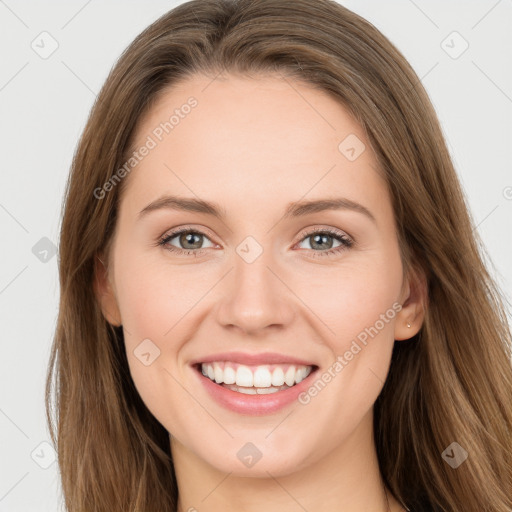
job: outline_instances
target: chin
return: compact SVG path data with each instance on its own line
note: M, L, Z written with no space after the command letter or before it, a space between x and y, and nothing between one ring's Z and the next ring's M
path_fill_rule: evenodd
M230 473L234 476L241 477L268 478L269 474L276 477L289 475L307 466L304 454L297 453L297 443L292 450L286 450L280 449L272 443L263 441L259 442L232 440L227 443L219 443L218 437L215 442L220 445L221 451L213 453L209 452L199 456L209 464L222 473Z

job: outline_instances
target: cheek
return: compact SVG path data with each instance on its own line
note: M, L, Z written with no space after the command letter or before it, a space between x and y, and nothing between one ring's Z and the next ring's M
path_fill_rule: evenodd
M171 336L175 325L189 312L205 293L205 281L198 278L197 268L166 264L164 257L157 261L142 255L140 257L126 258L117 268L116 277L119 306L124 325L127 330L140 336L162 340Z
M172 267L161 262L157 265L146 256L140 255L126 256L116 264L116 288L123 325L126 351L130 372L136 388L143 402L156 419L170 431L182 428L183 412L187 408L190 398L180 385L186 376L177 361L181 345L193 334L187 322L187 315L201 295L198 290L203 288L178 267Z
M325 362L319 374L308 389L299 397L299 402L307 412L309 428L316 428L315 424L330 425L334 443L343 441L369 412L383 387L389 367L394 341L394 318L400 305L395 302L394 287L385 283L371 287L361 285L357 282L349 282L350 287L336 295L336 300L324 304L326 310L321 322L316 322L317 327L327 323L334 333L325 336L323 340L328 346L331 355Z
M399 296L402 283L401 278L402 266L398 259L388 259L376 253L372 255L357 256L336 268L319 268L309 275L301 278L294 277L291 272L283 279L293 284L293 291L307 307L303 311L310 310L309 317L326 340L332 340L331 347L340 351L345 349L346 344L366 328L374 325L388 311L387 320L394 318L396 312L392 307ZM378 327L387 337L387 331L392 330L392 322L386 322L383 327L379 321Z

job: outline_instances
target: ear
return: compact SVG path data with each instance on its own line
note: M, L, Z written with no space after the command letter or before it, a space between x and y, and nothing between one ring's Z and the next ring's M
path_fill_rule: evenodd
M115 326L119 326L122 324L120 312L118 306L114 288L110 280L109 273L104 261L105 261L104 257L96 255L95 259L94 274L94 291L101 308L103 314L106 320L111 324Z
M396 316L395 329L394 336L395 340L404 340L409 339L418 333L423 323L428 299L428 285L426 277L422 269L416 267L412 267L404 283L402 291L401 300L402 308Z

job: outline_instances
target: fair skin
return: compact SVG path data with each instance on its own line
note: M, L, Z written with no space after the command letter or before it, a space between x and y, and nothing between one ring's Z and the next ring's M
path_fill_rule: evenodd
M169 89L139 122L134 147L140 147L155 128L193 95L199 104L130 172L122 198L109 263L108 279L100 273L100 298L106 320L123 327L130 372L144 403L168 432L179 489L179 511L301 511L386 512L387 505L373 440L373 406L387 376L394 340L409 339L419 331L423 319L422 294L416 280L404 279L390 197L365 133L344 107L323 92L275 74L248 78L228 74L215 80L198 74ZM364 329L372 325L396 303L402 307L307 405L297 400L274 413L258 415L239 414L212 400L190 364L199 357L232 350L254 354L273 352L303 358L318 366L318 376L327 371ZM226 212L223 220L207 213L163 208L138 216L143 208L166 194L214 202ZM351 209L324 210L293 217L283 217L288 203L342 197L367 207L375 219ZM351 133L363 142L367 148L352 162L337 147ZM158 347L161 355L146 367L133 352L145 338ZM236 247L250 235L264 251L251 264L239 255ZM188 227L198 234L188 242L178 235L166 243L182 253L171 252L156 242L178 227ZM263 454L256 464L246 468L236 454L249 441ZM314 228L338 231L356 242L345 248L338 239L328 233L323 246L315 245ZM390 511L404 510L388 491ZM318 254L336 248L342 249L330 255Z

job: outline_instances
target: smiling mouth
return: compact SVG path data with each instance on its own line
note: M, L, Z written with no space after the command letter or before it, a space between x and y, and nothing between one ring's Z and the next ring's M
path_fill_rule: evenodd
M274 364L251 366L231 362L219 361L220 362L199 363L194 366L196 370L216 384L229 390L244 394L257 395L263 395L275 393L289 389L293 387L302 381L318 368L316 365Z

